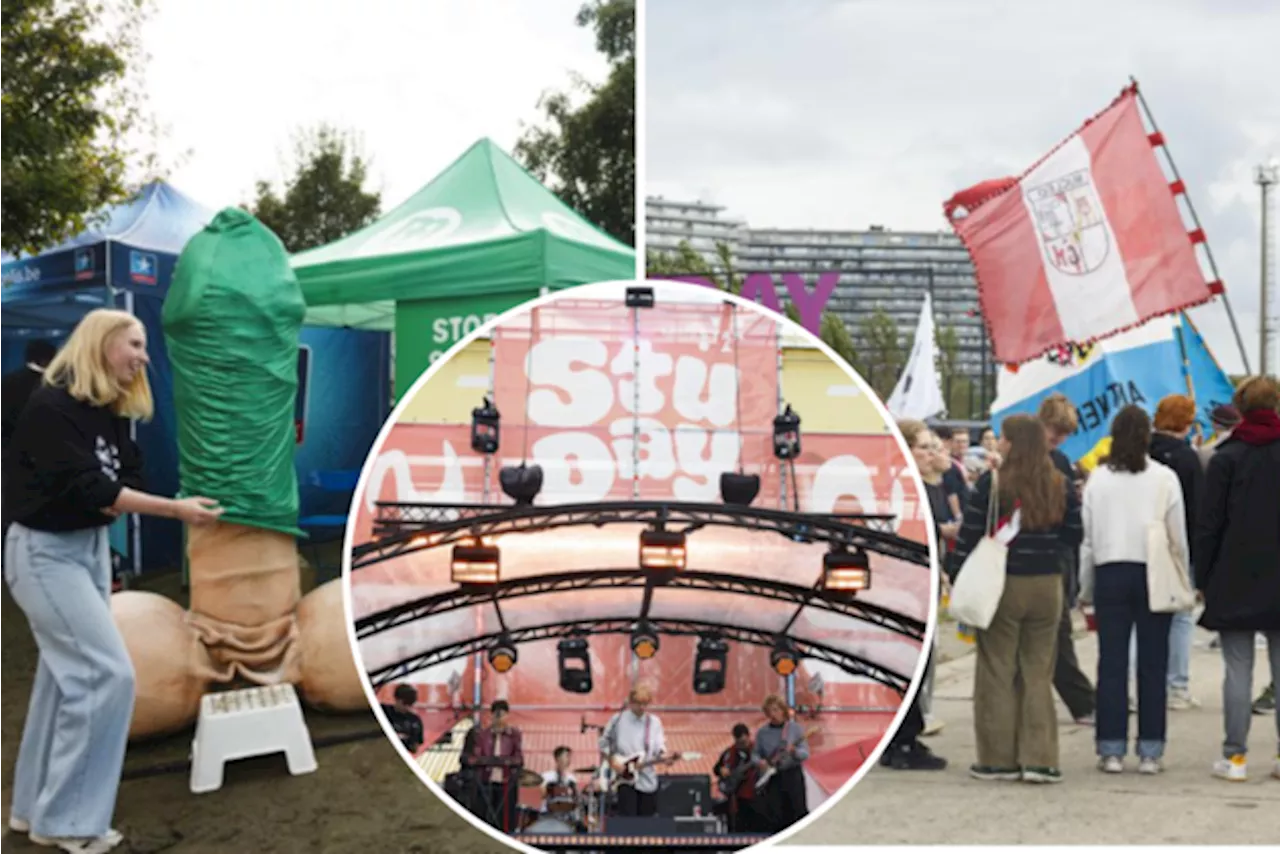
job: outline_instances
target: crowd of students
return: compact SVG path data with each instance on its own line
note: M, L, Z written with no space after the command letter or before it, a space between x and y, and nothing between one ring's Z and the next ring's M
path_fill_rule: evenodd
M1239 384L1232 404L1213 410L1214 437L1204 443L1192 437L1197 407L1188 396L1172 395L1160 401L1152 418L1138 405L1121 408L1111 424L1109 452L1089 471L1073 465L1058 447L1078 428L1075 408L1062 394L1047 397L1036 415L1013 415L971 447L968 433L908 420L899 423L925 484L942 554L945 592L987 531L994 484L996 518L1007 522L1017 510L1017 534L1009 543L1004 590L991 625L976 632L974 713L977 756L968 773L978 779L1051 783L1061 781L1055 689L1077 724L1094 726L1099 771L1123 774L1131 742L1142 775L1164 770L1168 713L1200 706L1190 690L1190 662L1195 623L1216 634L1212 644L1224 657L1222 754L1211 773L1232 782L1247 779L1247 738L1253 714L1275 714L1277 749L1270 773L1280 779L1280 717L1273 698L1280 671L1280 382L1260 375ZM895 769L941 770L948 764L920 741L942 727L932 716L932 661L920 693L880 763ZM1154 611L1149 600L1148 549L1154 521L1166 532L1168 547L1195 592L1196 606L1176 612ZM1095 685L1079 667L1072 638L1072 614L1079 605L1099 635ZM1261 643L1269 652L1272 683L1257 700L1251 696L1255 651ZM1138 716L1132 740L1129 718Z

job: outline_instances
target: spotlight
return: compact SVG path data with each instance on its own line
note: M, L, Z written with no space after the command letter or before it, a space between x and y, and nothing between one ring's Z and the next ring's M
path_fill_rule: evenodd
M483 454L493 454L499 449L500 439L500 414L486 396L481 406L472 410L471 437L471 447L473 451Z
M647 621L641 621L631 635L631 649L638 658L645 660L651 659L658 651L660 647L659 637Z
M497 642L488 652L488 659L490 664L497 673L504 674L511 670L518 661L518 654L516 648L509 635L504 633L499 638Z
M788 677L795 672L799 664L799 656L793 643L788 638L781 636L777 640L770 654L770 663L774 670L782 677Z
M625 304L627 308L652 308L655 304L655 298L654 289L649 286L633 286L626 289Z
M502 468L499 473L499 480L503 492L514 501L517 506L531 506L534 500L540 492L543 482L543 469L539 464L529 465L523 462L518 466L507 466Z
M698 643L693 678L693 688L696 694L702 695L719 693L724 690L727 665L728 645L722 638L712 635L703 635Z
M672 570L679 571L685 569L687 556L686 545L686 535L682 532L673 532L662 530L646 530L641 532L639 558L641 570Z
M454 584L475 585L491 585L499 582L500 572L500 550L489 537L478 540L471 538L458 543L453 549L451 567L451 579Z
M559 684L561 689L568 692L580 694L590 693L593 687L588 642L583 636L562 639L558 645Z
M773 440L775 457L781 460L790 460L798 457L801 450L800 417L793 410L789 403L782 414L775 417L773 424Z
M759 475L748 475L739 473L725 472L720 476L720 492L723 503L729 505L749 506L759 494L761 484Z
M828 590L852 594L871 588L871 574L869 556L864 550L859 549L852 552L839 549L830 552L824 556L824 575L823 588Z

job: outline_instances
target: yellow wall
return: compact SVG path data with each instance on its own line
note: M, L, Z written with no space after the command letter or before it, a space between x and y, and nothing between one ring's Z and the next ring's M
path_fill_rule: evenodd
M786 348L783 357L783 398L800 414L804 432L831 434L886 434L889 430L869 398L851 381L846 373L820 351L802 348ZM401 423L470 424L471 409L479 405L489 383L489 340L478 339L444 365L409 403L399 419Z

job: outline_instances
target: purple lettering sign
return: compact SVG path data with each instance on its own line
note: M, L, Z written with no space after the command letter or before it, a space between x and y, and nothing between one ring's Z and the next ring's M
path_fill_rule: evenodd
M839 279L839 272L830 271L821 274L811 291L799 273L784 273L782 277L790 302L796 307L803 327L816 336L820 334L822 314L834 291ZM783 313L773 276L767 272L749 273L744 279L741 293L741 297L766 306L777 313ZM677 281L719 289L714 282L702 276L684 275L664 275L651 277L660 280Z

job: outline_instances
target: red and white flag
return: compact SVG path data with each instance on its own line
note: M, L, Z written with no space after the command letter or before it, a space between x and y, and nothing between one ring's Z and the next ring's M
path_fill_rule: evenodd
M1069 342L1084 343L1104 338L1155 317L1203 303L1215 293L1201 272L1193 244L1204 241L1202 232L1187 233L1175 200L1184 187L1167 181L1153 151L1163 138L1144 129L1134 85L1021 177L987 181L956 194L943 208L969 252L975 267L981 305L997 361L1019 364Z

